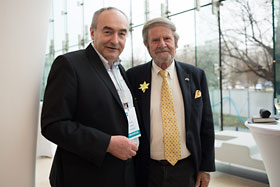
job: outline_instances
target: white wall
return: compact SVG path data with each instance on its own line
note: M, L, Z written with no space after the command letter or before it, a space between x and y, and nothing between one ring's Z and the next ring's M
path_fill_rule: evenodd
M35 187L35 162L36 140L38 119L39 97L46 44L50 6L51 0L10 0L8 1L1 1L0 12L0 92L0 187Z

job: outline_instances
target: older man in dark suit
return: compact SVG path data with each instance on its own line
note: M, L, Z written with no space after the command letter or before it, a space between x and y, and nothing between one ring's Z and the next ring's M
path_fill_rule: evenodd
M210 172L215 170L214 155L214 128L206 77L204 71L196 67L174 60L178 39L175 26L168 18L156 18L147 22L144 26L142 31L144 43L152 57L152 61L142 65L132 68L127 71L128 78L133 89L139 108L139 117L141 134L139 150L136 157L136 179L138 187L195 187L204 187L208 186L210 178Z
M119 57L124 48L128 31L128 22L127 18L123 12L115 8L110 7L101 9L95 12L90 30L93 41L85 50L81 50L62 55L56 58L51 69L49 76L44 98L41 121L42 129L42 134L48 139L58 145L51 170L50 179L51 186L58 187L134 187L135 183L134 178L134 166L131 158L136 155L139 132L139 129L132 98L131 93L127 85L127 79L123 68L120 64Z

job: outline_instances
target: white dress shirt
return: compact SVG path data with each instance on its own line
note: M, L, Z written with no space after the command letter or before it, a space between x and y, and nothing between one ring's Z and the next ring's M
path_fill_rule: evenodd
M118 66L120 63L120 58L118 61L114 62L111 70L109 63L95 48L93 44L92 45L93 47L95 51L96 51L108 73L117 91L120 99L123 105L124 109L130 108L134 107L132 94L131 93L128 87L121 74ZM133 140L138 146L139 144L139 138L134 138ZM131 118L133 117L128 116ZM130 113L127 114L130 115Z

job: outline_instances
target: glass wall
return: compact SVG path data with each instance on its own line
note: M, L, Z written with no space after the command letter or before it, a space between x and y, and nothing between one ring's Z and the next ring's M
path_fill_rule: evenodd
M155 17L164 16L170 18L176 25L180 37L176 56L176 60L195 65L205 70L207 76L210 94L216 129L247 130L243 124L246 119L258 113L260 108L265 108L273 111L273 55L275 56L275 71L280 71L279 39L280 35L279 26L279 0L270 1L230 0L202 0L198 1L174 0L146 0L142 1L124 0L120 1L106 0L93 1L89 0L68 0L56 1L52 0L51 17L49 23L49 34L42 90L42 98L50 67L55 57L66 52L84 48L91 42L89 30L93 12L105 6L114 6L125 12L129 16L131 31L128 37L125 49L121 56L122 63L126 69L139 64L145 63L151 59L142 41L142 27L146 21ZM278 96L280 93L280 74L275 73L275 86ZM275 49L273 53L273 33L274 33ZM275 28L273 32L272 26L274 22ZM272 7L274 2L274 12Z
M200 11L195 11L195 25L196 47L196 65L202 69L205 70L207 78L210 95L212 106L214 121L216 129L221 129L221 112L220 108L221 104L220 99L221 101L219 89L220 87L219 78L219 36L218 17L218 13L215 9L215 12L212 5L210 6L206 6L200 9Z
M265 1L233 0L231 1L224 1L222 6L220 15L221 35L222 68L223 104L224 125L225 129L243 130L245 128L243 124L248 117L259 114L259 109L264 108L273 111L273 62L273 34L272 1Z

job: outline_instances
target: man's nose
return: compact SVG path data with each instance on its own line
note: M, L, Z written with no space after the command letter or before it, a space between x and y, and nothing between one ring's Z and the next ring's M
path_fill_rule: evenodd
M111 41L113 44L117 44L119 42L119 38L117 33L115 34L113 34L111 40Z
M165 47L166 45L166 44L163 38L161 38L159 42L159 46L161 47Z

